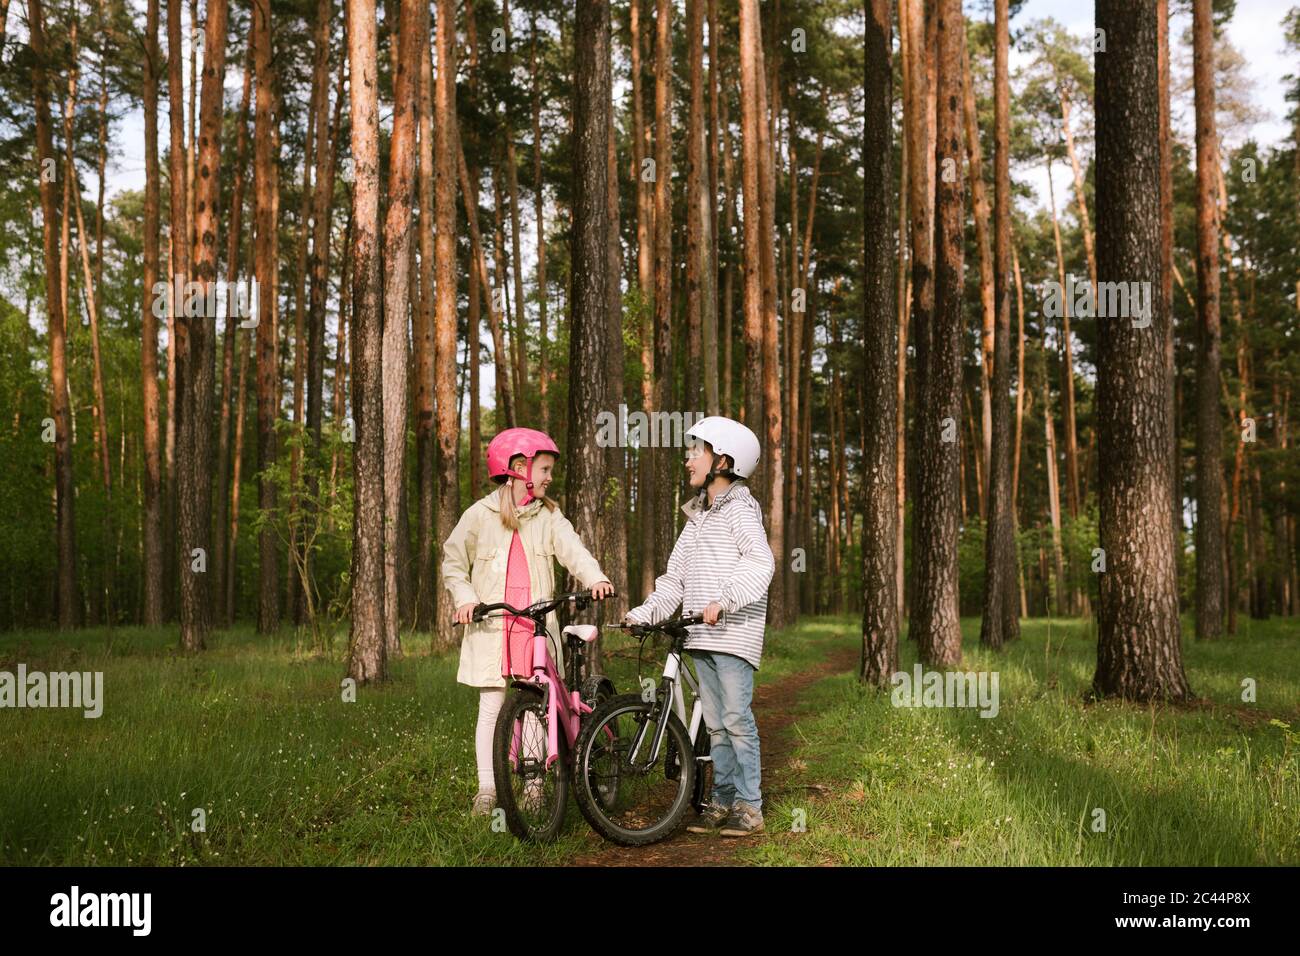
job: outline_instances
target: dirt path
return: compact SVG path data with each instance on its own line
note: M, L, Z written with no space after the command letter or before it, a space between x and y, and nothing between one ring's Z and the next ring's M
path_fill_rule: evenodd
M763 772L762 791L765 807L774 805L776 799L786 795L792 785L789 781L791 755L795 747L789 731L802 693L811 685L830 675L853 670L859 660L860 650L854 647L838 648L823 662L812 668L792 674L772 684L760 686L755 692L753 707L759 730ZM684 826L695 813L689 809L681 829L670 839L647 847L625 848L601 841L601 849L576 857L567 865L611 867L735 866L735 852L767 837L763 836L729 840L714 834L692 834Z

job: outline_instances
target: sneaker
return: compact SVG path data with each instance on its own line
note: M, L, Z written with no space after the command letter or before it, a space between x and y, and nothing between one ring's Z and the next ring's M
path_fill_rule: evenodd
M761 810L743 801L738 800L734 805L730 815L719 831L723 837L742 837L764 832L764 822Z
M471 813L472 816L485 816L490 815L496 805L496 794L494 790L480 790L476 795L473 802Z
M697 833L710 833L721 827L727 820L731 813L731 808L720 804L711 802L704 807L687 827L688 832Z

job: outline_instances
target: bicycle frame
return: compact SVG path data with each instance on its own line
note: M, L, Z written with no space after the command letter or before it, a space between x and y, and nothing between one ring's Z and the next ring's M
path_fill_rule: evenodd
M547 713L547 756L544 770L548 771L558 758L558 735L561 724L570 750L575 745L582 717L592 712L592 708L582 701L579 691L568 689L559 673L549 649L549 634L543 620L534 620L535 628L533 639L533 675L531 679L516 679L511 682L512 687L537 686L541 688ZM511 743L510 755L512 764L516 763L521 743L519 729L516 725ZM573 648L575 674L581 668L582 654L579 641L569 638Z
M674 642L666 659L658 691L659 699L667 699L670 706L687 729L689 739L694 746L703 720L699 684L683 661L685 633L674 635ZM660 720L655 722L655 733L646 767L653 766L658 758L667 726L667 720ZM635 766L638 753L645 740L648 724L642 724L633 740L629 751L628 762ZM688 722L682 685L683 680L692 692L693 698L691 713Z

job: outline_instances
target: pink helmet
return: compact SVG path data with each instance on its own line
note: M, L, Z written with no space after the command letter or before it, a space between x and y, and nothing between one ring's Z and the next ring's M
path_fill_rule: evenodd
M487 465L490 478L500 484L512 477L525 481L528 493L522 503L526 504L533 500L531 475L533 460L537 454L544 452L559 456L559 449L549 435L537 430L525 428L511 428L498 433L490 442L487 449ZM509 470L509 463L515 456L524 456L527 460L526 473L522 475Z

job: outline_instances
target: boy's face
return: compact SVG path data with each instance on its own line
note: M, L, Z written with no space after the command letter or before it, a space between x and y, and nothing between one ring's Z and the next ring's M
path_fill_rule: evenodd
M713 458L712 448L708 443L693 439L686 449L685 466L688 473L689 484L693 488L703 488L711 467Z

